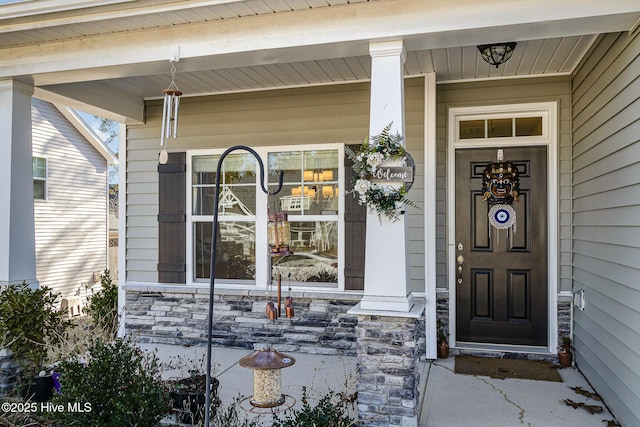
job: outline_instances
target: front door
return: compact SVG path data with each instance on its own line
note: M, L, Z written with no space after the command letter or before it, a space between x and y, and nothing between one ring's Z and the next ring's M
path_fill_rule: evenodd
M504 161L510 161L518 168L520 181L519 201L514 201L513 205L516 215L516 229L497 229L490 225L488 220L489 204L483 200L482 184L484 168L496 159L497 149L492 148L472 149L457 149L455 156L455 197L456 273L461 265L460 273L455 279L456 293L456 338L458 342L543 346L547 345L548 304L547 241L547 147L517 147L504 149Z

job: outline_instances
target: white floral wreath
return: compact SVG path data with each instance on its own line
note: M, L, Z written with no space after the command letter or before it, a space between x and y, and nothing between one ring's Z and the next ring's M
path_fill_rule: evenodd
M379 185L369 180L370 176L374 175L378 167L385 162L391 160L400 160L403 166L406 166L406 159L408 155L401 143L403 137L397 133L393 135L390 134L391 124L388 124L379 135L373 136L363 142L361 149L357 152L352 151L349 147L345 147L347 155L354 163L351 167L354 171L353 188L350 192L358 196L359 205L367 205L371 211L377 213L381 221L383 215L393 222L397 221L400 215L404 213L403 208L404 204L414 207L418 207L414 203L407 199L406 196L410 187L405 184L396 189L383 185Z

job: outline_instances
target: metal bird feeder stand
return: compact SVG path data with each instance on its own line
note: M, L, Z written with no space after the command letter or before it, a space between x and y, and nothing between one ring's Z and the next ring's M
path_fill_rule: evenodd
M280 170L277 190L269 192L265 185L264 165L258 154L252 149L246 146L238 145L229 148L223 152L218 161L216 173L214 218L212 232L212 245L210 267L210 287L208 321L207 352L206 390L210 390L212 380L211 376L212 356L211 346L213 323L213 306L214 296L218 226L219 226L218 215L218 211L220 195L220 185L221 167L226 156L232 152L238 150L245 150L252 154L258 162L260 175L260 183L262 191L268 195L275 195L281 190L283 183L283 172ZM288 220L285 224L281 221L275 223L274 235L278 236L275 241L278 252L284 255L286 246L286 252L290 253L288 246L289 236L285 247L285 230L288 231ZM278 368L255 368L258 369L266 370L280 369L283 367L292 365L295 359L276 353L274 356L271 352L263 355L272 364L277 363L284 364ZM206 393L205 412L205 426L210 426L210 417L211 397L210 393ZM285 364L285 359L291 360ZM264 396L265 400L269 396Z

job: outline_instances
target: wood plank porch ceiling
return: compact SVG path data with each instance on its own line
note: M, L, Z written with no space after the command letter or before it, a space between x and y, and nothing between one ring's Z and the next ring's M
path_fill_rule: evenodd
M74 9L20 16L0 6L0 49L127 32L135 32L164 27L172 27L196 23L329 7L347 7L351 4L372 2L377 0L253 0L249 1L223 0L217 1L188 0L184 1L119 1L104 1L80 11ZM511 60L499 68L491 67L482 60L475 46L467 46L409 51L404 72L411 75L435 72L439 81L535 75L563 74L571 72L593 41L595 36L571 36L542 40L520 41ZM370 78L370 57L356 56L223 69L217 69L180 72L179 62L176 82L185 94L217 93L366 80ZM157 97L167 83L168 75L146 75L108 80L103 82L115 91L121 91L146 99Z
M573 36L560 38L519 42L513 56L508 62L496 69L482 60L475 46L467 46L415 51L408 51L405 67L405 76L436 72L438 82L449 81L486 79L491 78L568 74L574 69L596 36ZM221 93L357 81L370 79L370 57L366 56L351 57L249 66L230 69L207 70L181 73L179 62L177 65L176 83L185 94ZM107 84L118 90L148 99L161 96L161 89L168 84L168 75L142 76L109 80Z

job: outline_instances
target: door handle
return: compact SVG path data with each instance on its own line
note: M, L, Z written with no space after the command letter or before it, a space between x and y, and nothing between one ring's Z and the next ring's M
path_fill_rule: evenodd
M457 284L460 285L463 283L462 274L463 276L463 267L464 257L461 255L459 255L456 260L457 262L456 270Z

